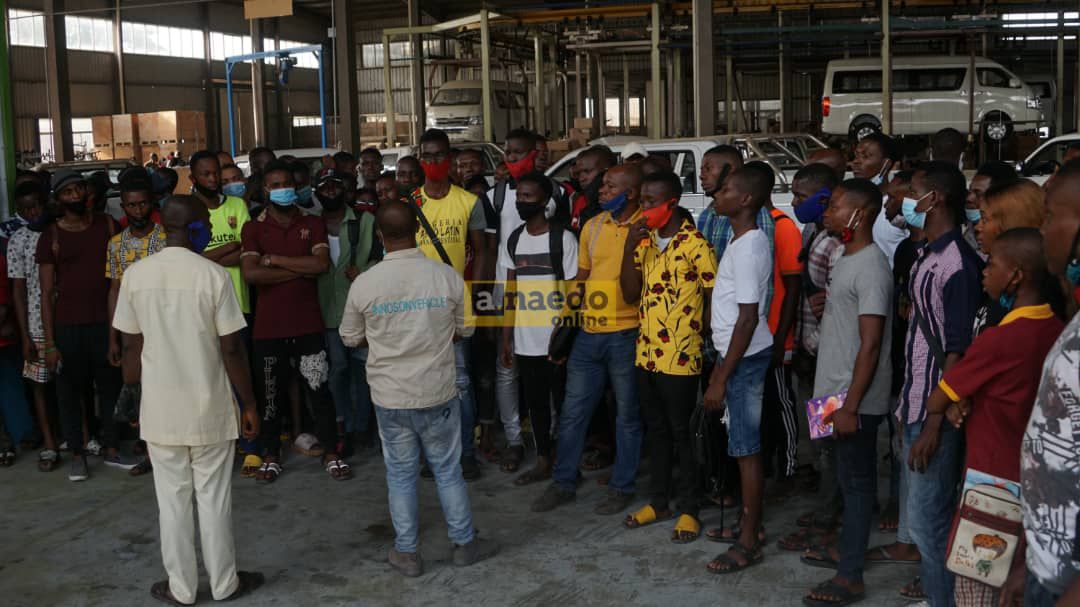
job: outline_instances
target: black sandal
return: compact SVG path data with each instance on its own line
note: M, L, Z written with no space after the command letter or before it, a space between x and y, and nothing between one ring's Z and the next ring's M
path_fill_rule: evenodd
M258 572L238 571L237 574L239 582L237 589L230 595L222 600L225 601L233 601L253 592L265 583L265 578L263 574Z
M523 473L514 480L514 484L517 486L524 486L551 479L551 470L543 471L533 468Z
M152 597L159 601L178 607L189 607L196 603L182 603L173 596L169 587L169 581L165 580L157 582L152 585L150 593Z
M524 446L520 445L514 445L508 447L502 454L500 461L500 468L503 472L510 473L517 472L525 456L524 450Z
M7 450L0 451L0 467L10 467L15 463L16 455L14 451L10 449L5 449Z
M50 472L56 470L59 466L61 460L58 452L54 450L46 449L39 452L38 464L37 465L40 472Z
M860 601L865 598L865 592L857 593L853 592L848 588L841 585L837 584L832 580L828 580L817 586L807 595L803 599L803 603L809 607L843 607ZM813 593L833 597L837 600L819 599L811 598Z
M720 554L709 563L706 566L708 572L719 575L739 572L762 562L764 557L760 542L756 543L754 547L750 548L746 547L736 541L726 553ZM735 552L743 557L746 563L739 563L734 557L729 556L731 552ZM725 565L728 567L722 569L715 566L718 565Z
M820 545L807 550L800 558L801 562L806 565L828 569L837 569L839 564L837 559L835 559L830 555L828 546Z

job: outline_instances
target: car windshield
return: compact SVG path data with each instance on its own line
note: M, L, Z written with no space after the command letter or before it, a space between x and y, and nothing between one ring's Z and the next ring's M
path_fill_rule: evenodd
M438 91L431 103L432 107L440 106L480 105L481 101L481 89L477 88L465 88L461 89L445 89Z

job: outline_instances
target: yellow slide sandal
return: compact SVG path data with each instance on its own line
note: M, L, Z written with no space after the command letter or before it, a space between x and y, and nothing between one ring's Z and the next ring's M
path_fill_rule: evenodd
M678 519L672 533L671 542L678 544L685 544L693 542L700 536L701 528L700 522L694 517L683 513Z
M628 515L624 521L624 525L630 529L635 529L649 525L654 523L672 518L673 513L668 510L658 512L650 505L646 505L635 513Z
M240 472L241 477L250 478L255 477L263 462L260 456L252 454L248 454L244 458Z

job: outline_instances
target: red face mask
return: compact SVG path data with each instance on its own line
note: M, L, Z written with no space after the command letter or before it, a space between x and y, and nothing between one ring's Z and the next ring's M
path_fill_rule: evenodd
M448 154L442 161L435 163L430 163L421 161L421 166L427 181L443 182L448 179L451 166L450 158Z
M533 150L517 162L507 162L505 163L510 174L513 179L517 180L535 169L535 160L537 156L537 151Z
M642 218L644 218L649 229L654 230L661 228L669 222L674 212L674 207L671 203L675 200L671 199L649 209L642 211Z

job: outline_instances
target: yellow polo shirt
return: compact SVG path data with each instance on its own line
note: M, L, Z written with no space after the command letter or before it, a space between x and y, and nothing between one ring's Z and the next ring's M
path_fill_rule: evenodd
M708 303L704 292L714 286L717 264L714 249L689 220L684 222L662 251L654 230L649 244L637 247L634 251L634 262L642 268L643 276L642 296L639 305L641 329L637 341L636 366L647 371L682 376L700 374L702 366L702 318Z
M589 333L611 333L639 327L637 304L626 304L623 298L619 280L625 243L630 227L641 218L640 208L626 221L621 223L616 221L609 212L604 212L588 221L582 231L579 246L579 269L589 270L589 278L585 282L584 330ZM605 305L602 309L597 309L602 301Z

